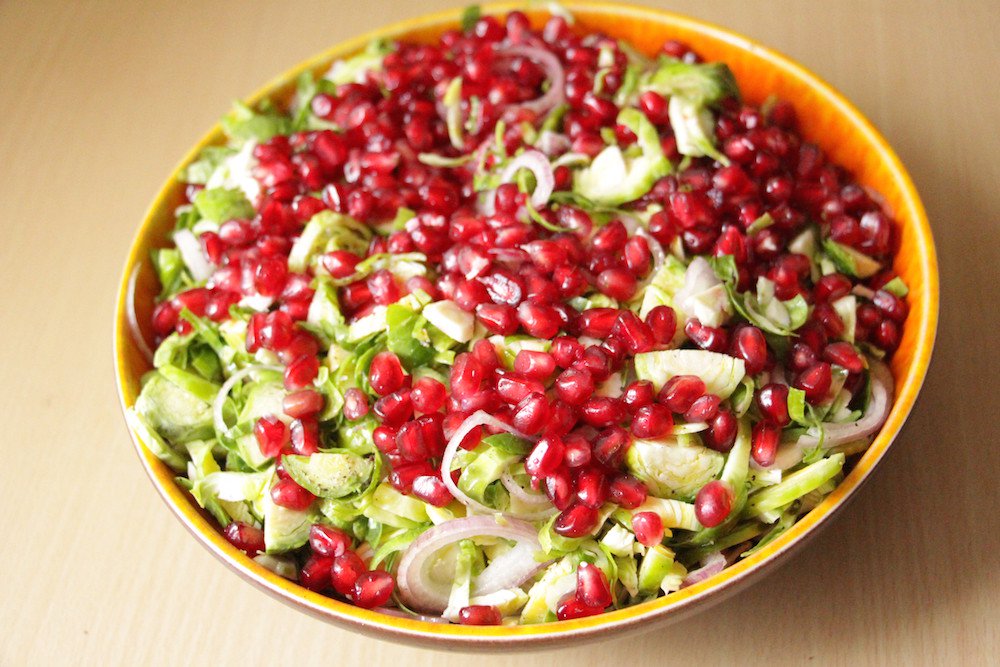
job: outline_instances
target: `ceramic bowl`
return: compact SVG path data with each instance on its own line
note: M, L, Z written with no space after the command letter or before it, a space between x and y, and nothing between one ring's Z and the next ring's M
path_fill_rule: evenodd
M737 34L693 19L653 9L625 5L569 3L579 28L598 30L628 41L647 53L654 53L667 38L686 41L708 60L724 61L731 67L746 99L759 104L771 93L791 102L797 111L803 136L822 147L833 161L847 168L863 184L882 194L900 226L901 244L893 267L912 289L907 298L910 308L901 343L890 364L897 386L895 403L881 432L835 491L784 534L753 555L701 583L647 603L588 618L540 625L509 627L471 627L437 624L368 611L313 592L264 569L228 543L212 520L174 480L174 475L132 435L138 455L158 493L191 533L220 560L253 585L288 604L321 619L369 636L452 650L505 650L570 645L653 628L714 604L778 566L828 522L862 486L885 455L910 412L927 371L935 335L938 311L938 277L935 250L923 207L906 170L887 142L850 102L815 75L780 54ZM155 247L165 245L175 206L182 201L183 187L176 177L179 169L193 159L203 147L224 140L217 125L185 157L154 200L134 239L124 270L117 304L114 334L118 388L123 409L134 402L148 364L130 338L126 315L127 282L134 267ZM445 30L458 27L461 11L457 9L395 24L340 44L281 75L250 98L252 104L266 98L287 99L294 89L294 80L302 71L323 72L332 60L353 54L374 38L432 41ZM140 266L135 295L139 321L147 323L158 288L148 260ZM486 13L504 13L518 6L497 4L484 7ZM537 26L548 17L541 11L527 12Z

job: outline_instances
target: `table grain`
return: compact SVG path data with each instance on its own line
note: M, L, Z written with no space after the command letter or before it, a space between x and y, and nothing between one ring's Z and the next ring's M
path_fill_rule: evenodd
M397 2L197 2L186 0L131 2L0 1L0 343L0 444L7 467L0 484L0 665L182 665L461 665L469 658L379 642L323 624L270 599L233 575L190 537L158 498L138 464L118 409L112 370L111 337L114 296L128 244L149 201L184 151L238 98L296 62L362 30L450 5L453 1ZM882 130L910 170L925 201L940 253L942 318L935 357L921 398L894 448L866 487L832 525L778 572L707 612L637 638L517 658L520 664L764 664L998 664L1000 608L997 397L1000 393L997 325L1000 155L998 66L1000 7L996 2L788 2L660 2L658 6L699 16L753 37L792 56L843 91ZM479 665L512 663L510 655L474 657Z

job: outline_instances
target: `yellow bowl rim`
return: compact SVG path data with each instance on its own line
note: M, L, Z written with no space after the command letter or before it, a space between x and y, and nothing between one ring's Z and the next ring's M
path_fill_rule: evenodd
M174 482L172 472L145 448L134 433L128 429L136 451L154 486L181 522L209 551L251 583L286 603L319 618L380 637L427 646L442 646L471 650L497 648L532 648L596 638L608 630L634 630L668 618L675 620L722 598L721 592L732 593L781 562L851 498L883 458L912 409L927 372L936 335L939 305L939 287L936 251L924 208L904 165L879 132L846 98L815 74L785 56L746 37L707 22L659 9L606 2L573 1L562 3L568 8L650 20L702 33L754 53L785 74L799 77L860 130L902 189L903 201L911 211L921 272L927 280L920 293L925 318L905 325L918 327L913 359L897 389L897 397L884 427L850 473L824 501L773 542L706 581L646 603L587 618L535 625L483 627L438 624L366 610L313 592L266 569L229 544L215 526L192 503L185 491ZM114 353L118 395L123 414L128 405L123 391L128 382L124 352L131 344L125 309L129 275L135 266L155 215L169 200L180 170L197 156L204 147L215 143L221 129L217 123L179 162L149 208L129 250L117 296L114 332ZM298 64L258 89L248 100L253 105L296 78L298 74L359 50L372 39L399 35L456 21L463 9L456 8L396 22L338 44ZM498 14L524 8L521 3L503 2L483 5L483 14Z

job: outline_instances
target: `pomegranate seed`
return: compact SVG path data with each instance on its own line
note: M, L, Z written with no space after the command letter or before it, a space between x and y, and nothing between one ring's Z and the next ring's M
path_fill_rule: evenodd
M601 463L612 468L617 468L621 465L630 442L627 432L619 426L612 426L602 431L594 443L593 456Z
M581 270L574 266L564 265L556 268L554 272L552 281L559 296L566 299L581 295L585 292L588 286L586 278Z
M378 450L387 455L396 453L396 443L397 429L384 425L380 425L373 430L372 436L373 442Z
M355 421L362 418L368 414L370 407L367 395L358 388L353 387L348 389L344 392L344 400L343 413L346 419L350 421Z
M423 436L427 447L432 457L439 458L443 453L447 443L443 430L443 424L444 416L438 413L422 415L416 420L423 432Z
M315 554L332 559L343 554L351 547L351 539L342 531L333 527L321 524L315 524L310 528L309 539L310 547ZM327 573L332 564L332 560L327 564Z
M286 260L282 257L264 257L258 263L254 272L254 287L261 295L275 297L281 294L288 276L288 269Z
M685 412L684 417L687 422L707 422L714 418L718 412L720 402L720 398L713 394L707 394L696 399L690 408Z
M582 503L578 503L562 511L557 517L552 529L558 534L564 537L573 538L582 537L589 534L597 526L598 514L597 510Z
M403 463L399 461L397 456L393 464L393 468L388 478L391 485L399 492L405 494L411 493L416 480L426 476L433 476L436 471L426 461L422 461L415 463Z
M632 311L622 310L612 329L612 335L622 341L630 354L634 355L652 350L656 342L652 328L641 320Z
M872 302L878 310L890 319L900 323L904 321L906 317L908 309L906 304L903 300L891 293L881 289L875 291Z
M289 441L288 427L274 415L266 415L257 420L254 426L254 435L258 443L261 454L267 458L272 458L277 456Z
M503 304L494 304L482 303L477 306L475 311L478 318L488 330L492 333L503 335L509 335L514 333L517 329L519 324L517 311L512 306Z
M647 239L637 236L629 239L625 244L623 253L626 266L637 278L645 276L649 271L651 267L652 256Z
M491 374L500 367L500 361L494 346L489 340L479 340L473 345L471 353L474 358L481 364L486 374Z
M884 214L878 211L871 211L862 216L859 223L860 232L864 239L860 245L862 251L877 256L888 253L891 234L891 224Z
M657 345L666 345L670 344L676 333L677 322L675 311L668 306L663 305L652 308L646 317L646 323L652 331L654 340Z
M317 340L309 333L302 331L298 331L293 336L289 344L278 352L279 359L285 364L289 364L303 357L316 357L319 353L319 345ZM306 384L312 382L313 377Z
M301 418L316 414L322 409L325 401L324 396L318 392L313 390L305 389L286 395L282 402L283 411L287 415L294 418Z
M733 493L731 489L725 482L715 480L706 484L698 493L695 500L695 511L697 519L703 526L711 528L719 525L728 517L731 511L733 502Z
M383 305L388 305L396 302L401 298L402 292L396 283L394 275L388 269L382 269L375 272L367 278L367 282L372 299L376 304Z
M751 456L758 465L765 467L772 465L774 462L780 438L781 429L766 422L759 422L753 426L752 437Z
M528 334L537 338L550 339L555 337L561 326L561 320L556 309L548 305L526 302L519 304L517 311L518 320Z
M334 559L331 569L331 584L336 591L344 596L353 595L355 584L361 575L366 572L367 568L358 555L352 551L347 551Z
M669 410L661 404L651 404L639 408L635 413L631 428L633 435L637 438L645 439L662 437L673 429L673 418Z
M662 403L674 413L682 414L687 412L698 398L705 394L706 388L705 383L699 377L691 375L679 375L671 378L665 383L658 396L658 401Z
M458 619L460 624L467 625L483 626L492 625L500 625L502 621L502 617L500 612L495 606L479 605L471 605L459 609Z
M664 529L661 517L654 512L648 511L635 513L632 518L632 528L637 540L646 547L652 547L661 543L664 537Z
M836 364L844 368L850 373L856 374L864 371L864 362L852 344L845 342L836 342L828 345L823 352L823 358L830 363Z
M319 436L318 425L315 419L307 417L296 419L292 422L290 429L290 438L291 448L294 454L308 456L319 450Z
M289 315L280 310L268 313L260 320L259 327L255 337L259 342L260 346L266 349L277 352L291 344L293 340L293 323ZM248 352L250 349L250 339L248 333Z
M604 609L601 607L590 607L585 604L574 596L560 603L557 609L557 620L569 620L596 615L602 613Z
M299 485L293 479L280 479L271 487L270 494L273 502L277 505L293 510L302 511L308 508L316 498L311 493Z
M386 572L379 570L374 570L360 575L356 580L353 592L353 602L360 607L371 609L385 605L389 600L395 585L392 576Z
M790 361L790 365L793 370L800 371L810 367L817 361L817 354L813 349L804 343L794 343L791 348Z
M152 318L154 331L158 337L164 337L170 334L175 328L177 324L179 310L171 301L164 301L157 305L154 309ZM248 346L249 344L249 332L248 334Z
M898 325L892 321L887 319L880 322L874 333L874 341L878 346L887 351L892 351L898 346L900 338L900 333Z
M611 308L594 308L581 312L576 321L576 327L580 334L586 336L599 339L607 338L610 334L618 317L618 310Z
M420 425L415 421L410 421L401 425L397 431L396 440L396 451L404 460L414 462L424 460L428 457L429 453L424 437L424 432Z
M399 426L413 416L413 407L410 398L410 390L405 388L382 397L374 404L374 412L384 424L391 426Z
M625 509L633 509L638 507L647 499L647 490L645 484L632 476L627 474L617 475L611 483L609 490L611 500L620 506Z
M709 422L709 429L702 434L702 438L706 446L724 453L729 451L733 446L737 432L738 426L737 420L731 411L727 410L720 410L716 416Z
M767 362L767 344L763 334L758 328L749 325L738 328L733 335L730 347L730 355L745 361L747 376L755 376L763 370Z
M484 370L481 363L470 354L464 353L457 356L451 370L450 377L451 392L458 397L470 396L479 390L484 379Z
M318 557L314 555L309 558L302 566L299 571L298 582L304 587L310 590L317 591L322 591L330 586L331 569L333 558Z
M353 275L356 271L356 266L362 259L355 254L344 250L336 250L321 256L319 262L321 267L332 277L338 279L346 278Z
M564 447L562 441L557 438L544 437L539 440L524 462L526 472L535 477L544 477L553 473L560 467L564 454Z
M829 304L823 303L818 303L814 308L811 317L812 322L817 323L825 334L833 338L839 338L844 334L845 328L843 321L833 307Z
M833 273L821 277L815 286L813 294L815 302L820 303L829 303L849 294L852 288L852 283L847 277L837 273Z
M521 278L506 270L498 270L483 278L489 299L496 304L515 307L522 302L525 296L525 288Z
M580 503L596 509L600 508L609 497L609 487L607 477L599 468L591 467L583 470L577 475L576 486L577 497Z
M703 349L716 352L724 352L727 347L727 335L723 329L703 325L698 319L689 319L685 326L685 333L691 341Z
M229 542L237 548L245 552L248 556L252 557L265 551L265 544L263 530L243 523L234 522L227 525L224 531L224 535Z
M571 368L564 371L555 379L555 394L562 400L572 405L581 405L591 397L595 387L593 379L588 372Z
M825 362L817 362L797 376L793 383L795 387L805 392L806 399L811 403L815 403L824 399L832 384L832 373L830 364Z
M608 397L603 396L589 398L581 407L581 418L588 424L595 427L604 427L620 422L624 416L624 412L620 402L616 399Z
M592 453L589 442L583 436L570 436L564 440L564 450L563 461L566 466L570 468L579 468L585 466L591 461Z
M498 379L496 388L498 395L505 401L510 404L515 405L532 393L537 393L544 394L545 388L543 384L537 381L527 379L513 373L505 373Z
M569 368L572 363L583 356L584 348L582 344L577 340L568 336L560 336L553 341L550 349L550 353L557 365L562 368Z
M546 352L534 351L525 349L518 352L515 358L514 365L514 370L518 373L530 379L537 380L543 380L547 378L554 372L556 364L552 356Z
M411 391L410 398L415 410L424 413L433 413L438 411L444 406L447 396L447 390L441 382L429 377L422 377L414 385Z
M315 356L304 356L297 359L287 366L284 372L284 384L286 389L290 390L301 389L312 384L313 380L317 377L319 369L319 359Z
M439 477L428 475L424 475L413 480L412 487L413 495L430 504L439 507L443 507L449 504L453 499L451 493Z
M779 427L785 427L790 421L787 404L788 392L788 387L782 384L770 383L761 388L756 397L757 406L762 416L766 421Z
M587 562L581 562L577 570L577 581L576 596L586 607L605 608L612 604L612 593L607 579L603 571L595 565Z
M558 470L549 475L544 478L544 490L547 496L555 507L561 511L568 509L572 504L575 499L575 491L573 481L568 472L564 470Z
M400 389L404 383L404 373L399 358L392 352L384 351L375 355L372 359L369 371L369 382L374 392L380 396L385 396Z
M621 402L627 411L634 414L641 408L652 404L655 399L655 392L652 383L648 381L637 381L628 385L625 389L621 398Z
M634 275L626 269L620 268L610 268L601 271L597 277L597 287L604 294L620 301L626 301L632 297L635 293L637 285L636 279Z
M532 393L518 403L513 419L513 426L525 434L533 435L541 432L545 426L550 414L550 406L543 393Z

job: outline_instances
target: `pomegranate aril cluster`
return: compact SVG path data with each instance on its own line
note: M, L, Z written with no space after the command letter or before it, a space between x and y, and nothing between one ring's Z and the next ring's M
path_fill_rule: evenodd
M725 455L737 440L737 408L695 375L674 375L660 387L634 378L635 355L685 346L740 358L750 378L764 378L747 398L752 417L751 457L762 468L774 464L783 430L790 425L789 394L797 389L812 407L829 403L840 384L857 389L866 371L865 345L890 354L899 344L908 308L889 269L862 281L841 265L823 275L797 240L809 233L886 266L898 242L894 225L876 198L797 134L794 109L781 101L764 110L727 97L717 108L714 137L724 159L695 158L681 171L660 179L619 217L586 210L571 196L535 212L545 224L525 218L531 197L516 183L499 184L485 209L474 179L477 164L491 171L507 156L537 148L527 127L543 121L528 105L549 88L545 67L529 58L502 56L506 44L537 44L554 54L564 71L563 151L594 157L613 142L626 149L638 140L618 119L615 95L627 79L628 56L613 39L577 35L559 16L533 32L525 16L515 11L505 21L483 16L466 33L447 32L436 45L397 43L377 69L312 97L304 111L322 128L275 135L252 146L253 207L196 237L211 271L204 284L172 295L155 306L151 322L158 339L194 331L188 314L217 323L235 318L246 320L245 354L282 367L282 411L255 419L251 433L262 457L275 460L276 480L267 492L275 505L300 512L316 505L317 497L286 474L285 455L311 456L323 448L328 397L321 386L328 343L308 321L319 278L332 281L341 313L351 325L409 297L451 301L476 328L476 343L453 348L454 360L424 373L394 346L367 358L362 380L344 390L338 419L345 425L373 425L372 442L385 463L386 480L395 490L442 509L454 501L440 467L448 440L470 415L481 410L532 439L524 466L532 491L544 494L554 507L553 532L568 539L596 535L608 502L626 511L640 510L650 494L645 483L625 470L632 441L669 438L679 423L696 424L704 445ZM723 324L687 316L680 308L636 306L666 248L732 260L736 292L752 292L768 281L780 302L804 301L810 317L781 350L771 347L766 325L735 318ZM300 552L299 583L370 609L390 603L395 584L390 572L367 568L350 533L317 522ZM308 221L323 213L348 216L374 230L354 243L321 252L305 267L289 258ZM577 569L575 590L557 603L556 618L563 620L603 613L614 601L612 586L600 567L585 561ZM693 500L697 520L707 528L722 525L733 512L737 494L722 480L705 483ZM634 103L658 131L664 153L676 166L682 158L670 123L670 98L647 90ZM657 547L669 533L655 511L635 511L629 526L643 549ZM265 549L262 530L235 521L225 528L226 539L252 557ZM444 92L460 77L461 132L456 136L439 108ZM498 625L503 615L492 605L469 605L456 612L459 624ZM416 252L425 256L427 274L403 278L392 271L393 257ZM549 342L501 350L487 336L522 336ZM572 191L575 174L565 165L552 170L555 192ZM700 60L685 44L670 41L662 54L691 64ZM481 425L459 447L471 451L498 429ZM476 157L455 167L436 167L426 155ZM186 196L196 206L204 186L193 184ZM643 233L631 227L643 213ZM843 311L852 296L855 312Z

